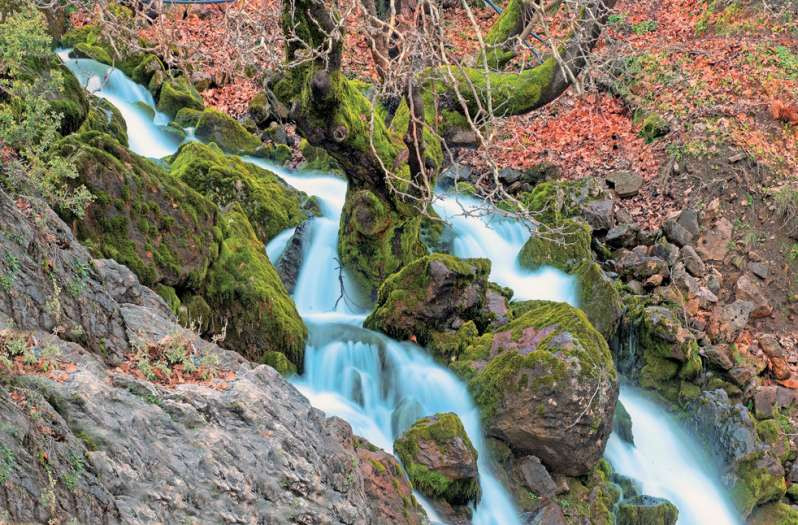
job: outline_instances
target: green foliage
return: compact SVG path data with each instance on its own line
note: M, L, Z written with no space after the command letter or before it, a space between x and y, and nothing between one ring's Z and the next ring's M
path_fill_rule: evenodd
M16 463L16 457L13 451L4 445L0 443L0 485L4 484L9 478Z
M214 142L226 153L246 155L254 153L261 145L261 141L254 135L250 133L236 120L224 113L211 109L205 109L200 115L196 125L195 133L198 138L206 142Z
M59 155L56 145L62 127L62 119L71 115L79 119L86 100L74 101L64 97L66 91L74 89L74 77L65 83L64 72L50 48L51 44L43 17L35 7L29 6L0 21L0 149L6 149L7 161L0 166L0 184L13 194L33 194L42 197L55 207L68 210L76 215L81 216L92 199L86 188L70 184L77 176L76 170L70 161Z
M635 34L640 35L655 31L658 25L655 20L646 20L632 25L632 30Z

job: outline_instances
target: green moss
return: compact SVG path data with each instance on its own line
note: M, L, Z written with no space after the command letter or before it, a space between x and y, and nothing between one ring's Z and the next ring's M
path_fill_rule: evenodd
M427 350L439 360L444 363L448 363L455 360L468 348L479 335L478 329L473 321L469 320L455 331L432 332L427 343Z
M459 418L454 413L444 413L418 420L414 425L398 438L394 444L394 450L402 462L414 488L431 498L441 498L451 503L461 505L476 499L479 492L479 486L477 477L457 478L449 477L443 473L431 469L423 463L423 459L420 455L421 448L433 443L441 450L445 451L454 440L459 440L469 449L475 463L477 459L477 453L470 441Z
M790 437L786 434L779 421L772 419L757 422L756 429L760 439L765 443L770 446L771 450L779 459L783 464L794 457L794 451L792 450Z
M781 502L773 503L757 508L747 522L748 525L798 525L798 508Z
M509 332L510 338L496 339L496 334L485 334L474 342L452 368L469 381L469 387L483 417L490 418L504 398L523 388L554 388L568 377L568 370L573 368L584 381L594 382L602 374L607 374L613 382L617 377L611 354L604 338L590 323L583 312L567 304L544 301L529 301L515 311L516 318L501 328L501 333ZM523 354L519 352L516 343L524 334L545 329L535 347ZM488 359L487 365L474 367L472 363L483 363Z
M591 261L593 257L590 246L591 240L591 227L584 222L571 219L566 219L558 223L549 224L544 228L539 228L524 245L519 255L519 260L522 266L531 269L536 269L544 265L552 266L566 272L570 272L579 265L586 261Z
M297 368L295 364L290 362L287 357L283 353L275 351L269 351L264 354L263 362L273 368L279 373L284 376L294 376L297 372Z
M154 289L159 296L164 299L167 305L173 313L177 315L181 305L181 301L180 301L174 288L167 286L159 284Z
M93 96L89 96L90 108L86 118L78 130L80 132L97 131L109 134L123 145L127 146L128 142L127 130L125 121L118 109L106 100Z
M195 133L198 138L206 142L214 142L226 153L247 155L254 153L257 148L261 146L261 141L255 136L250 133L237 121L226 114L213 109L204 109L196 125Z
M412 261L425 254L426 250L420 240L421 215L407 216L399 213L374 193L368 190L353 190L350 185L341 218L339 240L339 253L342 261L362 287L368 290L374 291L386 277Z
M263 243L257 237L245 214L239 205L235 203L230 210L224 213L220 221L224 238L218 258L209 270L204 295L213 312L212 329L217 333L226 325L227 329L226 346L239 352L253 361L262 362L268 351L282 352L301 371L307 330L276 271L266 256Z
M745 516L749 515L755 506L772 501L778 500L786 494L786 483L783 475L779 476L770 471L768 460L761 457L753 457L739 464L736 468L737 479L732 488L732 497L739 511Z
M47 88L45 96L50 102L52 110L62 116L60 131L62 135L72 133L79 129L89 113L89 103L86 93L75 76L59 62L55 64L56 58L53 54L53 65L51 69L44 69L39 72L41 80ZM52 82L55 77L60 77L61 82Z
M214 204L154 163L131 152L108 134L91 131L72 135L62 140L61 152L71 157L79 173L78 182L98 197L89 207L85 216L76 223L78 236L95 256L111 258L129 267L146 286L161 283L171 287L199 286L211 261L216 256L217 246L213 228L217 210ZM67 214L64 218L70 221L75 219Z
M210 328L210 321L213 314L210 307L202 296L198 295L190 295L192 296L184 297L177 313L180 324L199 333L207 333Z
M419 344L426 345L431 339L434 333L446 327L436 325L434 321L424 318L420 310L430 299L430 282L435 278L431 266L441 264L448 268L451 275L452 287L457 290L464 289L477 281L482 281L483 288L487 289L487 278L490 271L490 261L486 259L470 259L462 260L448 254L432 254L420 258L407 265L398 272L389 276L379 289L376 309L364 322L365 327L383 331L391 337L402 340L415 336ZM458 312L463 318L476 320L483 329L489 321L482 319L478 304L472 312ZM442 322L448 323L450 319L443 319Z
M191 108L182 108L177 113L173 121L178 126L182 128L196 127L203 113L203 111Z
M340 176L345 177L345 174L339 163L322 148L311 145L306 139L302 139L299 144L299 148L303 155L304 160L299 166L300 169L321 171L327 173L332 173Z
M571 271L578 281L578 305L585 313L595 328L608 340L612 339L616 332L623 310L623 302L616 282L607 275L598 264L589 260L585 260Z
M239 202L261 241L266 242L281 231L298 225L309 217L309 213L305 209L308 203L307 196L284 183L280 178L268 171L243 161L236 157L224 155L216 146L192 142L183 145L172 159L171 169L170 173L207 197L220 206L224 207Z
M156 109L174 118L179 110L183 108L188 108L203 111L204 105L201 96L191 84L186 77L182 76L175 79L168 80L162 83Z
M498 19L492 25L485 38L485 50L478 59L477 67L482 67L485 63L489 68L500 70L515 56L515 41L511 39L522 32L525 21L524 13L527 9L524 0L510 0Z
M569 489L566 494L556 499L563 511L567 523L589 523L593 525L615 525L615 520L613 514L613 510L621 495L619 488L609 480L611 469L605 461L600 461L590 474L581 478L565 478Z
M620 502L617 512L617 525L674 525L678 517L678 509L671 503L664 499L647 496L636 496Z
M636 111L634 117L633 121L641 126L639 136L645 139L649 143L657 139L666 135L670 132L670 127L667 121L661 115L654 113L643 113Z

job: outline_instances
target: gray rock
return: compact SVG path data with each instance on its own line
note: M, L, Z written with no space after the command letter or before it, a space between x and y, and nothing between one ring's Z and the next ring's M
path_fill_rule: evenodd
M448 167L439 175L438 180L439 184L445 189L453 187L457 181L474 183L475 175L471 167L457 163L453 163Z
M756 388L753 395L754 401L754 409L757 419L765 419L772 418L775 412L777 405L777 392L778 388L775 386L762 386Z
M518 461L518 467L525 484L527 488L539 496L551 497L557 494L557 486L546 468L536 456L525 456Z
M616 404L615 414L613 420L613 432L617 434L619 438L628 443L634 445L633 431L631 417L623 405L620 400Z
M677 220L678 223L695 237L698 237L700 233L699 221L697 212L691 208L684 208L681 212Z
M712 345L701 348L701 352L707 361L712 365L722 370L727 371L734 367L734 363L727 345Z
M680 252L681 258L688 272L694 276L699 278L703 277L706 272L706 268L703 262L692 246L687 245L682 247Z
M289 294L293 293L303 261L307 234L310 227L310 221L305 221L298 226L289 240L284 251L280 256L277 262L276 267L277 272L286 288Z
M660 275L664 276L668 275L668 264L661 258L644 255L639 251L625 251L615 262L618 273L622 275L642 280L654 275Z
M567 525L567 521L560 505L553 501L549 501L535 512L526 514L522 518L522 522L526 525Z
M588 224L595 230L605 231L611 229L615 225L614 202L610 199L599 199L585 203L581 208L582 214Z
M677 262L680 252L679 248L663 239L652 246L652 255L664 259L671 267Z
M140 284L138 278L131 270L111 259L94 259L93 264L112 297L119 303L130 303L149 308L164 318L173 321L177 319L162 297L148 288Z
M628 224L620 224L611 228L610 228L605 237L607 244L613 247L632 247L636 244L637 236L637 230L635 226Z
M693 234L682 225L674 219L670 219L663 224L663 230L668 240L680 247L691 244L694 238Z
M607 182L611 184L618 195L622 198L628 198L637 195L643 183L643 179L638 174L628 171L619 171L613 173L606 178Z
M748 268L753 274L762 279L767 279L769 272L769 268L766 263L758 262L752 262L748 264Z

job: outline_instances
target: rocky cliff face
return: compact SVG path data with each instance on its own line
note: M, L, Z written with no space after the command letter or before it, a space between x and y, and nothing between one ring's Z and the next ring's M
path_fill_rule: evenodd
M5 251L0 261L0 507L6 510L0 520L15 522L148 523L256 523L349 524L424 523L401 469L391 470L391 484L400 488L404 497L378 503L367 496L371 469L362 468L350 427L340 419L326 417L269 367L252 363L181 328L160 296L142 286L128 268L108 260L92 260L64 223L42 203L25 199L14 201L0 191L0 243Z

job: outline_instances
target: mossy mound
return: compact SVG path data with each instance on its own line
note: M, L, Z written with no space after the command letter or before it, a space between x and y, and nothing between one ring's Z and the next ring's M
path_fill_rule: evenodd
M195 133L198 139L207 142L214 142L226 153L246 155L254 153L261 146L261 142L257 137L246 130L243 125L228 115L213 109L205 109L200 116L196 124ZM201 106L197 108L191 107L193 109L202 109ZM163 99L163 89L161 97Z
M566 219L556 223L547 225L535 232L525 244L519 254L519 260L522 266L533 270L545 265L552 266L566 272L570 272L584 261L592 261L593 257L591 249L591 228L586 223L572 219Z
M250 360L264 362L269 351L281 352L301 371L303 361L304 347L307 330L276 271L266 256L263 243L257 236L241 206L235 203L231 209L223 214L220 221L223 238L219 256L208 271L204 296L213 313L211 331L219 334L226 325L226 338L223 345L239 352Z
M678 518L678 509L671 503L667 500L644 495L642 496L637 496L621 501L618 506L617 513L617 525L674 525Z
M161 86L157 104L157 109L170 117L174 118L180 109L187 108L203 111L204 105L201 96L185 76L182 76L177 78L164 81Z
M484 419L488 434L504 441L516 452L538 456L552 471L572 475L584 475L599 460L610 432L618 390L617 375L611 354L604 338L590 323L583 312L566 304L543 301L528 301L515 306L515 319L500 329L477 338L451 367L465 378Z
M703 366L696 339L681 321L681 308L677 305L664 302L655 306L641 296L625 296L626 311L622 337L623 343L615 350L619 368L628 378L639 381L640 386L657 391L669 400L678 403L682 394L683 386L689 386L686 382L695 379L700 373Z
M579 215L583 206L593 201L607 199L607 192L598 179L590 177L571 181L545 181L536 185L532 191L519 195L519 199L526 209L535 215L536 219L547 224L556 224L563 220Z
M465 505L479 499L479 487L477 467L477 453L467 435L460 419L453 413L442 413L431 417L420 419L394 442L394 448L407 472L413 487L428 497L435 499L442 499L453 505Z
M615 525L614 509L621 496L621 492L618 486L611 481L612 473L612 468L606 460L602 459L597 462L588 475L577 478L565 477L569 489L567 493L557 499L568 524Z
M290 362L287 357L283 353L275 351L270 351L265 353L263 360L264 363L270 366L283 376L291 376L297 374L297 368L295 364Z
M573 269L572 274L576 277L578 285L578 305L585 313L595 328L609 341L616 333L623 314L624 307L619 288L619 284L607 275L597 263L590 260L586 260Z
M426 250L420 240L421 215L407 216L399 213L373 192L366 189L354 190L350 183L341 218L338 248L341 260L361 286L374 293L386 277L416 259L426 254Z
M454 329L467 321L474 321L482 330L490 321L488 314L483 310L488 284L487 278L490 272L490 261L486 259L461 259L445 254L432 254L415 260L387 278L379 289L376 310L365 320L364 327L382 331L395 339L404 340L414 337L420 345L427 345L436 333Z
M322 148L310 145L306 139L302 139L299 144L299 148L303 155L304 160L298 167L306 170L315 170L327 173L332 173L345 178L345 174L339 163Z
M157 283L175 287L197 287L203 282L208 266L216 256L218 240L214 225L218 209L213 203L154 163L131 152L108 134L92 131L67 136L61 145L62 153L71 157L79 173L77 183L85 185L96 198L88 208L85 217L77 222L77 237L98 257L111 258L129 267L144 284L152 286Z
M750 458L735 465L734 473L737 477L732 488L732 497L739 511L745 516L749 515L756 506L778 500L785 496L787 488L783 469L780 463L770 455L759 453Z
M206 145L196 142L191 142L181 146L178 152L172 157L170 173L207 197L220 206L225 207L236 202L240 204L261 241L266 242L280 232L288 228L297 226L309 217L307 209L312 203L305 194L288 186L279 177L268 171L243 161L237 157L227 156L215 145Z
M798 507L780 502L776 502L759 507L755 510L747 521L747 525L798 525Z
M109 134L124 146L128 146L128 140L126 122L117 108L106 100L93 96L89 96L90 108L86 118L80 127L79 132L96 131Z

